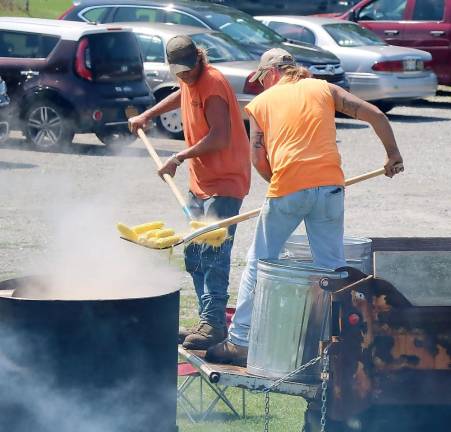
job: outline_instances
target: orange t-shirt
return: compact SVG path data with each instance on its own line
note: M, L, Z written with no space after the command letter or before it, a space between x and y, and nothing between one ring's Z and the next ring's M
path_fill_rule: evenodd
M267 197L280 197L302 189L321 186L344 185L344 177L341 167L341 160L336 143L335 108L333 97L330 92L327 82L322 80L307 78L294 83L284 83L283 79L277 84L257 96L246 106L246 110L255 120L264 133L265 146L272 174Z
M230 116L230 141L228 146L221 150L190 159L189 171L190 175L190 190L198 197L204 199L213 196L227 196L241 199L248 194L250 186L250 149L249 142L236 97L230 85L221 72L209 65L205 65L199 78L194 85L187 85L181 82L181 105L182 117L185 139L189 147L193 146L208 134L210 128L205 115L205 107L207 99L212 96L219 96L228 104Z

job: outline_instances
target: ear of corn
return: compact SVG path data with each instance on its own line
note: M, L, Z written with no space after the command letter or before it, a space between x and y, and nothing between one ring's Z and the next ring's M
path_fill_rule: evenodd
M121 236L128 240L135 242L138 242L138 235L130 228L124 224L122 223L118 223L117 226L118 231L120 232Z
M227 228L219 228L219 229L203 234L194 239L193 242L199 244L205 243L209 244L213 246L221 245L226 239L228 235L228 231Z
M162 230L158 230L153 237L158 238L156 239L173 236L175 233L176 232L172 229L160 229Z
M158 249L166 248L174 245L180 242L182 238L181 237L176 235L171 235L173 236L169 236L160 238L144 238L140 239L140 244L151 248Z
M164 222L160 221L152 221L154 222L144 223L146 224L137 225L131 228L138 235L146 232L151 230L160 229L164 226Z
M190 223L189 222L191 228L195 230L206 226L207 224L208 223L204 222L192 220Z

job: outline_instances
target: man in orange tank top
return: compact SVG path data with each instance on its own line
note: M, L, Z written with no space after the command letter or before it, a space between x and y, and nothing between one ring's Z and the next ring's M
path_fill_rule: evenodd
M250 81L259 79L266 90L252 100L246 107L251 123L251 140L252 162L257 171L269 184L267 196L257 223L253 243L248 253L248 261L242 277L238 295L237 306L227 340L209 349L206 356L209 361L242 365L246 363L248 342L254 294L257 276L257 263L259 259L277 259L284 244L300 223L304 220L315 266L335 269L345 265L343 238L344 212L344 177L336 141L335 112L339 111L354 118L369 122L388 153L385 165L386 175L391 177L403 170L402 159L390 125L384 114L376 107L352 95L336 85L312 78L308 70L296 66L292 56L284 49L271 49L262 55L259 68Z
M180 89L176 91L147 111L129 120L130 129L134 132L139 128L145 127L150 119L168 111L181 108L184 132L187 148L169 158L159 172L160 177L166 174L174 176L179 165L189 158L189 211L195 219L215 220L230 217L239 213L243 198L247 195L250 185L250 151L248 139L236 97L229 83L219 71L208 64L208 58L202 50L198 49L189 36L176 36L167 43L166 51L171 72L178 77ZM229 227L229 239L218 249L207 245L190 244L185 250L185 260L186 270L191 274L198 299L200 322L196 327L187 331L182 329L179 334L179 342L187 349L205 349L225 339L227 335L225 312L227 302L230 266L230 258L236 226Z

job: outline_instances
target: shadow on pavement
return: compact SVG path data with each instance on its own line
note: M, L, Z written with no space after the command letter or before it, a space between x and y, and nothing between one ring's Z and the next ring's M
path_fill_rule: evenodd
M426 108L447 109L451 109L451 99L448 101L442 100L444 101L432 101L424 99L418 99L420 100L415 100L411 102L410 102L408 106ZM447 96L451 96L451 94L447 94Z
M25 139L15 138L10 138L1 144L0 148L6 148L15 150L32 151L40 153L50 153L69 154L91 156L117 156L117 155L125 157L149 157L147 150L143 148L130 147L116 148L111 148L103 145L89 144L84 144L73 142L70 146L66 146L62 148L58 148L46 150L37 149L32 147ZM170 156L175 153L173 150L155 149L160 157L166 157Z
M395 114L387 113L388 119L392 122L415 123L441 122L442 121L450 121L451 119L442 117L430 116L407 115L401 114ZM451 104L450 107L451 109Z
M14 163L10 162L0 161L0 170L4 170L23 169L30 169L38 167L39 166L34 164L20 163Z

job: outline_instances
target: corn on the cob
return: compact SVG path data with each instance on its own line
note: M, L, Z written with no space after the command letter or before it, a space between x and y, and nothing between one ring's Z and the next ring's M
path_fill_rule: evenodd
M172 236L176 233L175 232L173 229L163 229L156 232L154 237L158 239L161 238Z
M140 239L140 244L147 246L151 248L158 249L166 248L174 245L180 242L181 238L182 237L175 235L171 235L173 236L169 236L161 238L144 238Z
M160 229L164 226L164 222L160 221L154 221L152 222L151 222L135 226L131 228L138 235L146 232L151 230Z
M135 231L134 231L123 223L118 223L117 226L118 231L120 232L121 236L128 240L135 242L139 241L138 240L138 236Z
M190 227L195 230L203 227L207 225L207 223L205 222L198 221L192 220L194 221L190 221Z
M143 237L144 236L148 239L156 237L157 233L158 233L162 230L160 229L152 229L154 230L146 231L147 232L143 233Z
M194 239L193 241L198 244L206 243L212 245L217 246L217 243L222 244L226 239L228 235L228 231L227 228L220 228L215 230L201 235Z

